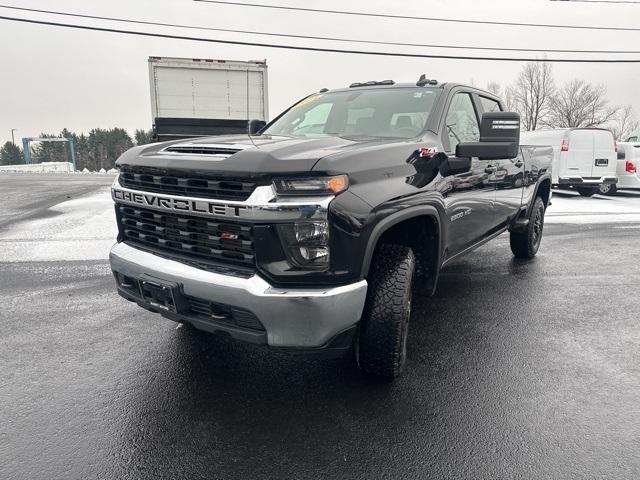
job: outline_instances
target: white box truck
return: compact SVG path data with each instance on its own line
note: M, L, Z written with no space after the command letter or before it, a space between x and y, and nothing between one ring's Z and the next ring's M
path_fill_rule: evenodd
M163 57L149 57L148 61L154 137L157 141L161 141L201 136L229 134L246 132L248 121L253 119L267 121L268 117L267 65L265 60L259 61L240 61Z
M568 128L540 130L521 133L521 145L552 146L554 154L552 184L557 187L574 188L583 196L591 196L599 190L600 186L606 184L615 186L618 180L616 172L617 156L617 147L613 135L609 130L597 128Z

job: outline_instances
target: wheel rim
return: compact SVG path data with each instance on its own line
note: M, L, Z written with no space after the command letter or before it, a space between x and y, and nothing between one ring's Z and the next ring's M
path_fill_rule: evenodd
M609 184L602 184L604 185L600 185L599 189L600 193L604 194L608 194L609 193L611 189L611 185Z
M542 235L543 223L543 209L539 207L536 211L533 221L533 244L537 247L540 241Z

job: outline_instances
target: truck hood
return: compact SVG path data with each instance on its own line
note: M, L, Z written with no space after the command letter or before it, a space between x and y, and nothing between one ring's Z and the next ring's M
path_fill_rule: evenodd
M261 176L267 174L296 173L309 172L320 158L335 154L373 145L394 142L389 140L349 139L338 137L306 138L296 138L276 136L256 136L251 139L246 135L235 135L199 138L152 144L136 147L124 153L116 163L119 166L145 166L158 168L185 169L213 172L219 172L226 175Z

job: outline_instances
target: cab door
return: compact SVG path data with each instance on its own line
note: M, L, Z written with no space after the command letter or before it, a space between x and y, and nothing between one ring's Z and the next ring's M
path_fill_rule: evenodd
M490 168L493 172L489 175L489 182L493 184L495 189L495 195L494 204L495 214L499 219L500 227L508 224L520 211L522 203L524 187L526 182L525 173L525 160L521 149L516 159L508 159L492 160ZM500 104L494 99L480 95L477 97L483 113L490 112L502 111Z
M449 224L448 235L448 248L444 256L446 260L472 246L484 238L494 226L495 216L493 205L495 186L488 181L490 173L490 161L472 158L470 171L445 178L443 193L447 220ZM471 92L463 89L458 89L451 92L446 106L440 133L445 152L450 157L455 157L456 146L460 143L479 141L479 113Z

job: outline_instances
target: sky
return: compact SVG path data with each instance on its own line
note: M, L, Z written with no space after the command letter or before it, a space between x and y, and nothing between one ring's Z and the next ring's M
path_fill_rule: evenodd
M148 129L152 126L147 58L153 56L245 60L266 59L269 71L269 108L271 118L295 101L321 88L339 88L356 81L390 78L398 82L414 82L423 73L440 81L457 81L483 87L493 80L505 86L515 80L523 64L507 62L380 57L296 51L130 36L0 21L0 143L11 139L11 128L16 128L16 139L45 132L57 133L64 128L82 133L94 128L125 127L131 134L136 128ZM571 30L443 23L402 19L386 19L284 11L176 0L1 0L0 4L148 21L307 35L333 36L399 42L530 48L597 49L640 50L640 32ZM404 0L400 2L377 0L308 0L302 3L291 0L263 0L252 2L317 8L481 20L591 25L640 28L640 4L613 4L540 0L501 0L485 2L474 0ZM553 64L557 84L576 78L605 85L612 104L630 104L640 116L640 63L636 64ZM138 26L0 9L2 15L147 31L233 40L278 42L286 44L440 54L452 52L436 49L258 37L248 35ZM492 52L465 52L471 55L485 53ZM565 57L573 54L548 54ZM625 58L640 58L639 53Z

